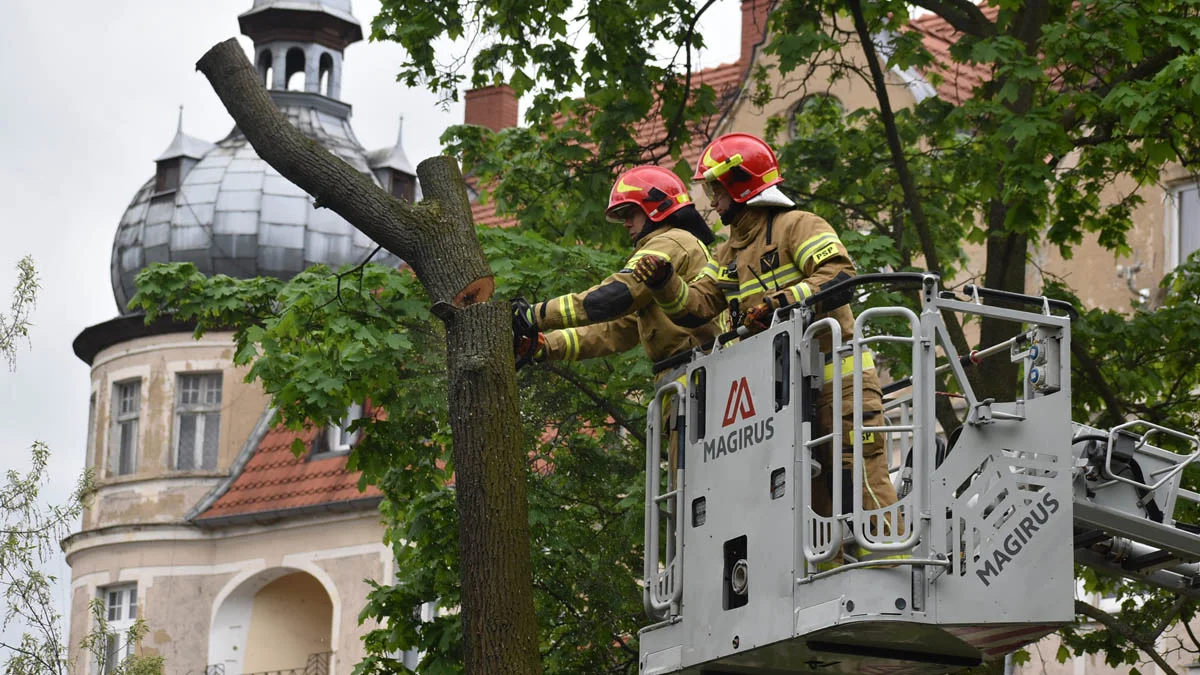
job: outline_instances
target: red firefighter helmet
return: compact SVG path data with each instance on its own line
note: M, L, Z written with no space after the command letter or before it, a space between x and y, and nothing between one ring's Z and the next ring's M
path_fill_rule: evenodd
M693 181L718 182L722 184L736 203L745 203L768 188L782 182L776 155L766 143L753 135L742 133L731 133L720 136L708 144L701 156Z
M609 204L606 210L606 216L612 222L619 222L623 220L625 210L635 206L645 213L651 222L660 222L668 216L691 202L685 183L671 171L655 165L645 165L633 168L621 174L611 191Z

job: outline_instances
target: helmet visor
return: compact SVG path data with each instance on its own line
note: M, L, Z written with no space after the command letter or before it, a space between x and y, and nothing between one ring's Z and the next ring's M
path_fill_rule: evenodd
M635 203L626 202L609 208L606 213L606 219L612 223L622 223L628 217L640 209Z

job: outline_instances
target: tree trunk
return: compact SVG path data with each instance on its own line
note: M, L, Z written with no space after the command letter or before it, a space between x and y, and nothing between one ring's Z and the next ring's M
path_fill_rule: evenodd
M236 40L230 39L211 48L197 64L257 153L284 176L410 265L429 294L434 312L446 324L450 422L453 435L462 570L465 667L467 674L527 675L541 672L533 604L526 487L508 309L504 303L489 302L493 286L490 267L476 236L462 176L454 160L448 157L427 158L417 168L426 201L415 205L399 201L290 125L273 103Z
M984 287L1020 293L1025 293L1025 275L1027 236L1004 232L1002 207L994 207L989 230L994 233L987 240L986 246L987 258L984 282ZM973 383L980 398L994 398L999 401L1013 401L1018 383L1018 364L1011 363L1003 354L982 361L977 368ZM980 346L985 347L1002 342L1020 333L1023 327L1012 321L984 317L980 324Z

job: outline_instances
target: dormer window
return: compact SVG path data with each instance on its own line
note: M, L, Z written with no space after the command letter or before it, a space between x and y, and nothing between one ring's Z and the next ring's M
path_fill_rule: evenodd
M177 190L181 182L183 157L178 157L157 162L157 168L155 180L155 193L167 192Z
M395 170L390 170L391 181L390 191L391 195L404 201L412 202L414 199L415 178L408 174Z
M314 443L312 458L317 458L324 455L349 453L357 443L361 434L358 429L351 430L352 424L363 417L363 405L359 403L353 403L347 409L345 416L321 431Z

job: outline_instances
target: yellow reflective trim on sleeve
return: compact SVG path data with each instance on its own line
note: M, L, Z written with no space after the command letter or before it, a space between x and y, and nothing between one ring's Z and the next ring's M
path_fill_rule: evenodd
M676 315L680 313L686 305L689 294L689 289L687 284L680 284L680 291L668 303L660 304L661 309L669 315Z
M562 316L564 327L571 327L577 324L577 314L573 302L573 296L569 295L565 295L558 298L560 312Z
M695 275L690 281L695 281L701 278L707 277L716 281L718 274L718 267L714 262L710 262Z
M812 296L813 292L810 286L805 282L802 281L793 287L799 295L797 302Z
M842 359L841 364L841 375L844 377L853 374L853 356L849 356ZM864 372L875 368L872 352L864 352L862 361ZM833 380L835 376L833 363L827 363L824 369L824 381L829 382Z
M795 266L802 270L806 265L813 252L825 245L830 244L840 244L841 242L835 233L828 232L824 232L808 239L803 242L797 248L793 258Z
M563 360L568 361L572 361L576 360L579 354L579 339L576 329L572 328L563 329L564 343L565 341Z
M643 258L652 255L665 259L669 263L672 261L670 256L665 253L648 249L646 250L639 251L632 255L625 264L623 269L630 270Z

